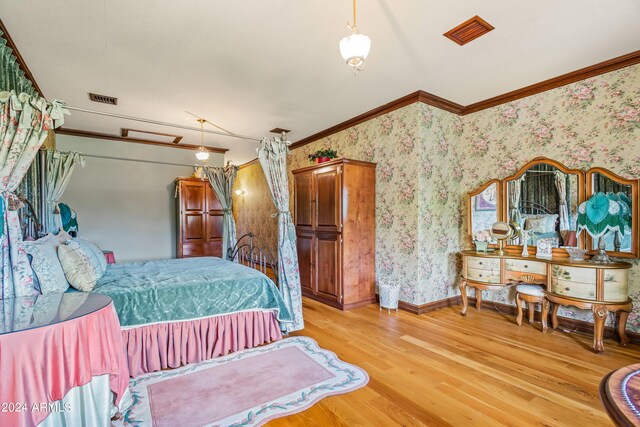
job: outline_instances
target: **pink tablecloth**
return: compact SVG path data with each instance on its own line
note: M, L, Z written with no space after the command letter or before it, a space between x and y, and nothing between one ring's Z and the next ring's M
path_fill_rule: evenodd
M89 383L94 376L110 374L110 387L114 394L114 404L118 405L128 386L129 375L119 322L112 303L105 307L82 317L47 326L15 333L0 335L0 403L5 404L12 404L11 411L0 411L0 426L35 426L49 415L49 410L41 410L41 405L61 400L72 388Z

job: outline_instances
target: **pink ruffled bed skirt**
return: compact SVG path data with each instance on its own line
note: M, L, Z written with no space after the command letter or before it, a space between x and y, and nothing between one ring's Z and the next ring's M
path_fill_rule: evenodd
M141 374L169 368L176 368L186 364L198 362L281 339L282 335L275 312L249 311L189 321L156 324L121 330L126 351L130 375L134 378Z

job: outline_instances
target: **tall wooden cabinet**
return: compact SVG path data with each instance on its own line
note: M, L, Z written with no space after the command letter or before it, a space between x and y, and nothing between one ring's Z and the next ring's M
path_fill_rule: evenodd
M375 302L375 164L347 159L341 159L295 170L294 202L297 244L303 295L344 310Z
M208 181L195 178L178 178L174 181L176 185L177 239L177 258L189 257L210 256L222 257L223 212L222 207Z

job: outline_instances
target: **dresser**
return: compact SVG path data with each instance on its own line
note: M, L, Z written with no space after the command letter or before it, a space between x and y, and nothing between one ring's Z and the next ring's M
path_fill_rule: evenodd
M568 258L555 258L547 259L531 257L525 257L508 253L499 256L496 252L463 251L462 256L463 261L462 280L460 286L463 304L461 314L466 315L468 306L467 297L467 288L476 288L476 309L481 308L482 290L498 290L515 283L541 284L545 289L545 299L543 303L542 318L543 332L547 331L547 318L550 306L553 302L552 319L552 327L556 328L558 324L557 312L560 305L572 306L592 310L594 321L594 351L599 352L604 351L603 336L605 319L610 311L619 313L618 331L622 345L626 345L628 341L625 331L627 318L632 308L632 303L628 295L628 271L632 264L624 262L603 264L598 264L587 261L573 261Z
M177 178L175 182L176 188L176 229L177 245L176 250L178 258L191 257L211 256L222 257L223 212L222 207L208 181L196 178Z
M292 171L294 178L294 206L300 276L303 295L340 309L346 310L375 302L375 164L347 159L340 159Z

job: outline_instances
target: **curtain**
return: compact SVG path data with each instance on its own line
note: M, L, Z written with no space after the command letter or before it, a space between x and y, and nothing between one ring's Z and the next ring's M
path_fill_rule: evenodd
M571 229L567 199L567 175L559 171L555 171L555 184L558 192L559 200L559 229L563 239L565 239L567 232Z
M228 165L226 168L218 167L205 167L204 170L211 186L220 202L223 209L223 239L222 246L224 259L228 259L230 249L234 247L236 243L236 226L232 211L232 194L234 183L238 170L237 166Z
M509 204L509 220L521 224L522 220L519 205L520 207L521 188L523 180L523 177L509 182L507 188Z
M48 129L62 124L65 111L62 104L55 100L49 103L43 98L31 96L25 93L18 95L14 92L0 92L0 233L0 270L1 276L0 299L30 295L36 292L34 286L28 258L22 247L22 236L18 211L23 205L14 193L47 136Z
M85 158L82 154L74 152L63 152L48 150L46 152L46 182L45 186L46 204L46 213L44 221L46 232L52 233L56 233L62 228L62 224L58 204L69 182L74 169L78 164L85 167Z
M273 202L278 210L278 275L280 292L293 318L293 322L284 324L285 333L303 329L304 325L302 311L302 299L296 243L296 234L289 207L289 188L287 170L287 163L288 147L286 142L278 138L267 139L263 138L257 150L259 159L272 195Z
M10 47L8 45L3 33L0 30L0 90L7 91L14 91L18 93L25 93L32 96L37 97L38 94L33 84L27 77L24 72L20 67L17 58Z

